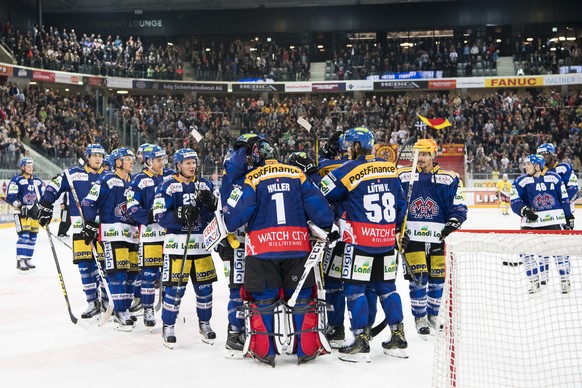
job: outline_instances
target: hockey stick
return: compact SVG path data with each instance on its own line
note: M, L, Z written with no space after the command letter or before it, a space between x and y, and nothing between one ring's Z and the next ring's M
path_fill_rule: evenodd
M407 146L415 142L416 141L416 137L413 136L408 139L407 140L402 146L402 147L398 153L398 155L395 164L397 167L403 152Z
M325 240L317 240L313 245L312 249L305 263L304 267L304 271L296 286L295 290L290 298L286 304L290 307L294 307L296 303L297 298L301 290L306 279L315 265L317 265L323 255L326 242Z
M101 316L98 326L102 327L106 324L113 313L114 305L113 299L110 290L108 282L104 271L98 258L98 253L96 249L95 245L93 241L91 241L90 244L93 256L97 266L98 271L103 283L108 299L108 306L105 312ZM78 209L80 217L82 221L83 225L85 225L85 220L77 193L74 187L72 178L68 169L65 169L64 172L69 184L71 193Z
M398 241L402 241L403 236L406 231L406 224L408 216L413 186L414 184L419 154L419 150L414 150L413 160L410 178L406 202L406 208L400 234ZM419 285L422 280L422 276L420 276L417 279L411 269L409 264L402 249L398 246L396 250L398 256L402 257L403 262L409 274L414 282Z
M73 324L77 325L79 321L77 317L73 314L66 287L63 276L58 259L58 256L54 244L50 230L48 224L43 228L46 230L54 260L58 275L61 286L61 289L66 302L68 312L71 320ZM39 191L37 185L33 183L33 184L38 201L40 201L41 195L40 197Z
M315 147L315 162L317 169L319 166L319 139L312 126L306 119L302 117L298 117L297 122L300 126L307 130L309 134L310 134L314 141Z
M73 247L67 242L57 235L58 236L53 235L54 238L56 239L68 248L72 250L73 250ZM47 227L48 229L48 224Z
M187 224L188 232L187 230L186 241L181 265L180 274L177 285L176 298L174 304L178 309L180 305L182 297L179 290L182 285L185 268L185 264L187 259L187 255L192 226L192 220L188 220Z

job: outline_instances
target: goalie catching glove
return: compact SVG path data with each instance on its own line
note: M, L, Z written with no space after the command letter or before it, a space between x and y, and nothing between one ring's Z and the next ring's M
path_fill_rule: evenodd
M450 219L452 220L447 221L441 233L440 241L444 241L445 238L453 232L457 230L462 225L459 221L455 219Z
M526 206L521 209L521 215L525 217L528 221L532 221L532 222L537 220L539 216L537 215L531 207L527 206Z

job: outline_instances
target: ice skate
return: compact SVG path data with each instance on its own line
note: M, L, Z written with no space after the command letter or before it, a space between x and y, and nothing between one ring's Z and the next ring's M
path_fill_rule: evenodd
M404 333L404 327L402 322L394 326L391 326L391 336L390 340L382 343L383 352L388 355L399 358L409 358L405 351L408 346Z
M565 280L565 279L561 281L561 290L562 294L569 294L571 290L571 285L569 280Z
M208 344L213 345L216 338L216 334L212 328L211 327L208 321L199 321L199 331L201 335L202 333L202 341Z
M144 323L145 326L150 328L155 326L156 324L154 310L151 306L150 308L144 308L144 315L143 319Z
M430 333L429 323L426 315L422 317L415 317L415 323L417 332L421 337L421 338L425 340L429 337L427 337Z
M428 320L429 328L431 332L431 334L435 335L436 333L440 332L444 329L443 328L442 324L438 324L437 319L437 315L432 315L428 314Z
M328 326L325 335L328 340L332 349L340 349L344 345L345 341L345 330L343 326Z
M356 335L353 343L347 346L340 348L339 350L340 356L339 354L338 358L343 361L358 363L370 363L371 359L369 353L370 353L370 349L368 337L363 333Z
M33 259L29 258L25 258L27 259L24 259L25 265L31 270L36 268L36 266L30 261Z
M116 324L115 330L127 332L132 331L134 327L134 321L132 320L128 311L124 311L120 312L114 312L113 315L113 319Z
M101 313L101 306L99 300L94 300L96 301L89 302L88 305L87 309L82 313L81 318L84 319L88 319L93 317Z
M174 325L171 325L163 324L163 327L162 334L164 342L164 346L165 346L170 349L173 349L176 342L176 338L174 329Z
M130 309L129 307L129 312L133 313L135 313L131 315L141 315L139 314L143 308L143 305L140 297L134 297L131 304Z
M229 329L227 333L227 338L225 346L226 350L225 357L231 359L242 359L244 356L242 352L244 347L246 337L244 331L237 331Z
M19 271L19 273L27 274L29 270L29 268L26 264L25 259L18 259L17 262L17 268Z
M531 294L535 294L539 292L540 290L540 285L539 278L535 277L535 278L530 279L530 286L528 290L528 293Z

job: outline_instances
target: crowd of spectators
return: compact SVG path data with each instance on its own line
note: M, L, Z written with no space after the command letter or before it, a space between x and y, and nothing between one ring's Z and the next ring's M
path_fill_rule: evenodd
M195 79L205 81L235 81L248 78L270 79L276 81L305 81L310 79L310 46L300 46L296 48L288 48L279 46L275 41L267 42L236 39L225 42L203 42L193 38L187 49L191 56L191 61Z
M517 94L511 92L493 93L477 97L440 94L370 96L360 99L347 95L317 95L289 97L278 100L264 100L260 97L218 96L124 96L111 105L118 115L119 129L110 127L108 118L96 113L95 96L41 91L35 85L21 91L14 85L0 87L0 160L14 165L22 152L21 141L30 144L49 157L73 160L81 156L87 144L98 141L108 150L116 148L132 134L133 144L123 144L135 148L140 143L158 143L164 146L170 155L178 148L189 146L199 150L204 157L206 176L219 169L230 146L241 133L253 132L267 136L275 141L282 161L293 151L305 151L313 156L313 143L308 134L296 124L297 116L306 117L317 129L322 142L335 131L366 124L375 134L377 143L402 144L411 136L433 137L440 143L466 144L468 172L474 178L486 178L506 172L514 176L522 171L523 158L534 152L539 144L550 141L556 145L559 159L571 163L578 172L582 155L580 135L582 128L582 92L565 96L555 93L531 94L524 90ZM438 132L419 124L417 115L446 118L454 125ZM194 128L204 135L204 147L196 143L189 135Z
M269 41L232 37L219 41L193 37L179 47L169 43L161 45L143 43L140 37L103 36L89 32L77 35L74 29L68 30L41 26L22 33L6 21L2 30L2 39L12 51L19 64L40 68L100 75L124 77L180 80L184 78L183 60L191 63L193 80L210 81L238 81L242 79L265 79L277 81L304 81L310 79L311 57L320 50L315 45L283 46L273 40ZM338 44L330 49L326 63L331 69L329 79L354 80L412 71L441 72L443 77L486 76L497 74L497 60L500 55L513 55L516 74L558 74L560 66L573 66L582 64L582 53L577 42L554 42L540 39L530 41L519 36L501 43L490 36L486 38L456 39L449 37L436 38L392 39L382 42L372 40Z
M13 53L18 64L37 68L105 76L128 77L133 78L182 79L183 75L182 64L178 48L170 44L156 46L151 42L147 48L140 38L131 36L124 41L118 34L115 38L110 35L106 37L99 34L83 34L78 37L74 29L68 30L64 27L61 32L52 27L37 26L31 31L24 33L13 29L10 24L6 22L3 29L3 40Z

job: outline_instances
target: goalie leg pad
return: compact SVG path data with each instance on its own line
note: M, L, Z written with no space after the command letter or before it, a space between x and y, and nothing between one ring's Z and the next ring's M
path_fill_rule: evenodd
M295 327L301 329L290 334L295 338L294 344L299 363L303 363L314 359L320 354L325 354L330 353L331 348L327 340L323 334L324 326L324 321L321 317L325 311L325 306L316 301L311 288L301 289L297 303L291 310Z
M276 351L274 341L274 316L276 308L282 303L282 299L276 300L279 290L270 289L262 292L252 292L251 296L254 301L247 303L245 310L247 337L243 351L245 356L254 358L269 364L274 365L274 358Z

